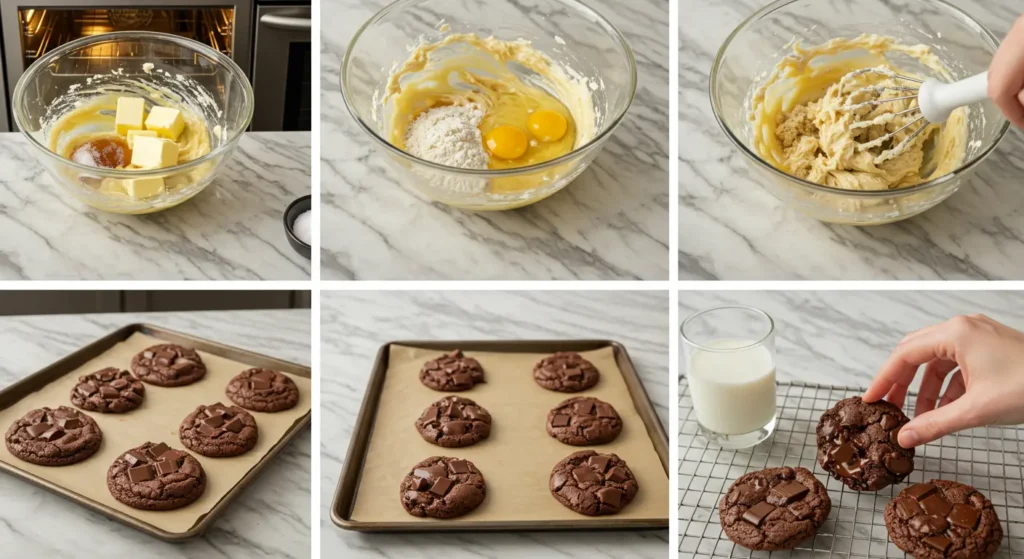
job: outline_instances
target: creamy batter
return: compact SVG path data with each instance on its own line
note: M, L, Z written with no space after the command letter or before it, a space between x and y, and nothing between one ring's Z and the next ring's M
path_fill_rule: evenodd
M847 107L872 99L889 99L913 94L899 91L863 92L864 86L887 85L914 86L882 74L870 73L840 84L846 73L863 68L880 68L913 77L919 77L893 66L886 55L901 53L913 58L932 71L934 77L950 80L949 71L927 45L900 45L894 39L873 35L863 35L854 39L835 39L822 45L805 49L797 42L791 54L778 63L767 80L753 95L750 116L754 130L753 146L759 155L778 169L814 183L849 190L885 190L910 186L948 174L962 164L966 148L968 108L958 108L944 125L929 124L921 134L894 157L891 149L915 132L923 120L885 142L875 141L920 117L918 112L897 116L892 115L916 105L916 100L892 101L851 110Z
M594 137L596 124L590 90L585 82L574 78L564 69L525 41L503 41L493 37L483 38L474 34L452 34L437 42L422 44L413 49L408 60L392 69L384 96L387 133L392 144L408 152L406 141L410 124L426 111L444 106L473 106L484 114L478 125L482 136L489 141L498 140L497 152L491 144L492 153L501 153L501 141L516 143L523 141L518 135L510 139L500 133L511 128L523 131L528 142L522 155L514 158L491 156L488 169L502 169L524 167L555 159L590 141ZM564 121L564 133L552 140L543 140L544 132L530 116L539 112L560 115L556 125ZM510 63L526 67L542 78L544 84L526 82L510 69Z

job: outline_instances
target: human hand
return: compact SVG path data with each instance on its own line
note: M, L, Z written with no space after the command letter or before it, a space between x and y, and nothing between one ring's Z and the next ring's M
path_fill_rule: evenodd
M1005 38L992 61L989 72L988 94L1008 119L1019 128L1024 129L1024 15L1022 15Z
M952 432L985 425L1013 425L1024 422L1024 334L982 315L958 317L908 334L896 347L864 395L863 400L870 403L884 398L902 408L908 388L921 365L925 365L913 420L900 430L898 442L906 449L933 441ZM958 367L944 393L940 398L943 381Z

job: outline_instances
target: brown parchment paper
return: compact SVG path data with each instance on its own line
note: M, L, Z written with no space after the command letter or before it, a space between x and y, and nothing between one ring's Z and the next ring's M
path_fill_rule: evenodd
M574 395L549 391L537 385L532 376L533 366L548 354L464 352L478 360L484 369L486 382L462 393L444 393L431 390L419 381L418 374L424 362L440 355L440 351L391 345L388 368L351 517L359 522L419 521L444 522L428 518L421 519L408 514L399 502L399 483L417 462L432 456L450 456L471 460L483 474L487 485L486 499L477 509L457 520L474 521L529 521L607 519L667 519L669 480L645 428L632 402L611 347L579 353L594 364L602 375L595 388ZM556 501L547 487L553 465L573 452L589 449L618 455L626 461L641 487L635 499L614 517L589 517L573 512ZM612 404L623 419L623 432L610 444L587 447L568 446L547 435L545 428L548 411L560 402L574 396L592 396ZM443 448L424 441L413 424L431 403L449 394L470 398L489 411L493 420L490 438L468 447Z
M178 437L178 429L183 419L199 405L221 402L229 406L234 404L226 397L225 388L232 376L252 366L200 351L208 372L202 380L187 386L170 388L147 384L143 404L135 410L122 414L106 414L83 411L97 422L103 433L102 446L96 454L81 463L62 467L47 467L31 464L14 457L4 445L0 446L0 461L62 486L104 506L120 511L170 533L185 533L216 505L310 409L311 379L289 375L298 386L300 397L298 404L292 409L276 413L262 413L249 410L257 421L259 437L256 447L243 455L229 458L209 458L186 449ZM122 453L148 441L163 442L176 449L188 452L200 461L207 475L207 487L200 499L186 507L172 511L144 511L131 508L114 499L107 489L106 474L109 467ZM131 359L136 353L164 341L139 333L134 334L89 362L23 399L13 406L0 412L0 427L5 432L13 422L33 409L66 405L72 407L69 395L79 376L110 366L130 370Z

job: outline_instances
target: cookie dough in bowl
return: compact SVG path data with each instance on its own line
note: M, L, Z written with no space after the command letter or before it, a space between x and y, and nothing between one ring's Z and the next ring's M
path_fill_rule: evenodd
M402 176L403 184L430 199L466 209L501 210L532 204L562 189L585 170L624 116L636 89L636 67L632 52L622 35L605 19L578 0L541 0L525 7L509 0L471 0L455 3L439 0L401 0L385 8L362 27L348 48L342 69L342 87L347 107L368 136L372 137Z
M167 209L190 199L212 182L232 153L252 117L253 95L246 75L228 56L197 42L173 35L149 32L117 32L84 37L50 51L26 70L14 90L12 109L18 127L36 149L47 172L65 193L96 208L117 213L147 213ZM88 55L96 49L115 54L98 60Z
M957 109L945 124L915 123L916 113L901 113L916 106L915 91L877 91L878 86L912 87L917 84L893 78L893 74L951 82L986 71L999 44L996 37L964 12L939 0L913 0L910 6L891 1L852 0L841 5L823 0L777 0L747 18L723 44L712 68L711 97L714 114L751 172L743 176L753 187L762 186L791 207L822 221L855 225L885 224L917 215L944 201L967 181L978 164L993 150L1009 126L992 103L981 103ZM873 71L849 77L850 72L865 69Z

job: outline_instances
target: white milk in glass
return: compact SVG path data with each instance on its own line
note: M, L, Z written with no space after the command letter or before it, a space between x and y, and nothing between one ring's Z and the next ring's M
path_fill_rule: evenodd
M690 360L688 378L693 404L698 420L702 426L718 434L735 435L750 433L764 427L774 418L776 411L776 373L772 356L767 348L752 341L736 340L717 340L703 345L710 349L726 349L753 346L742 350L726 352L713 352L694 348Z

